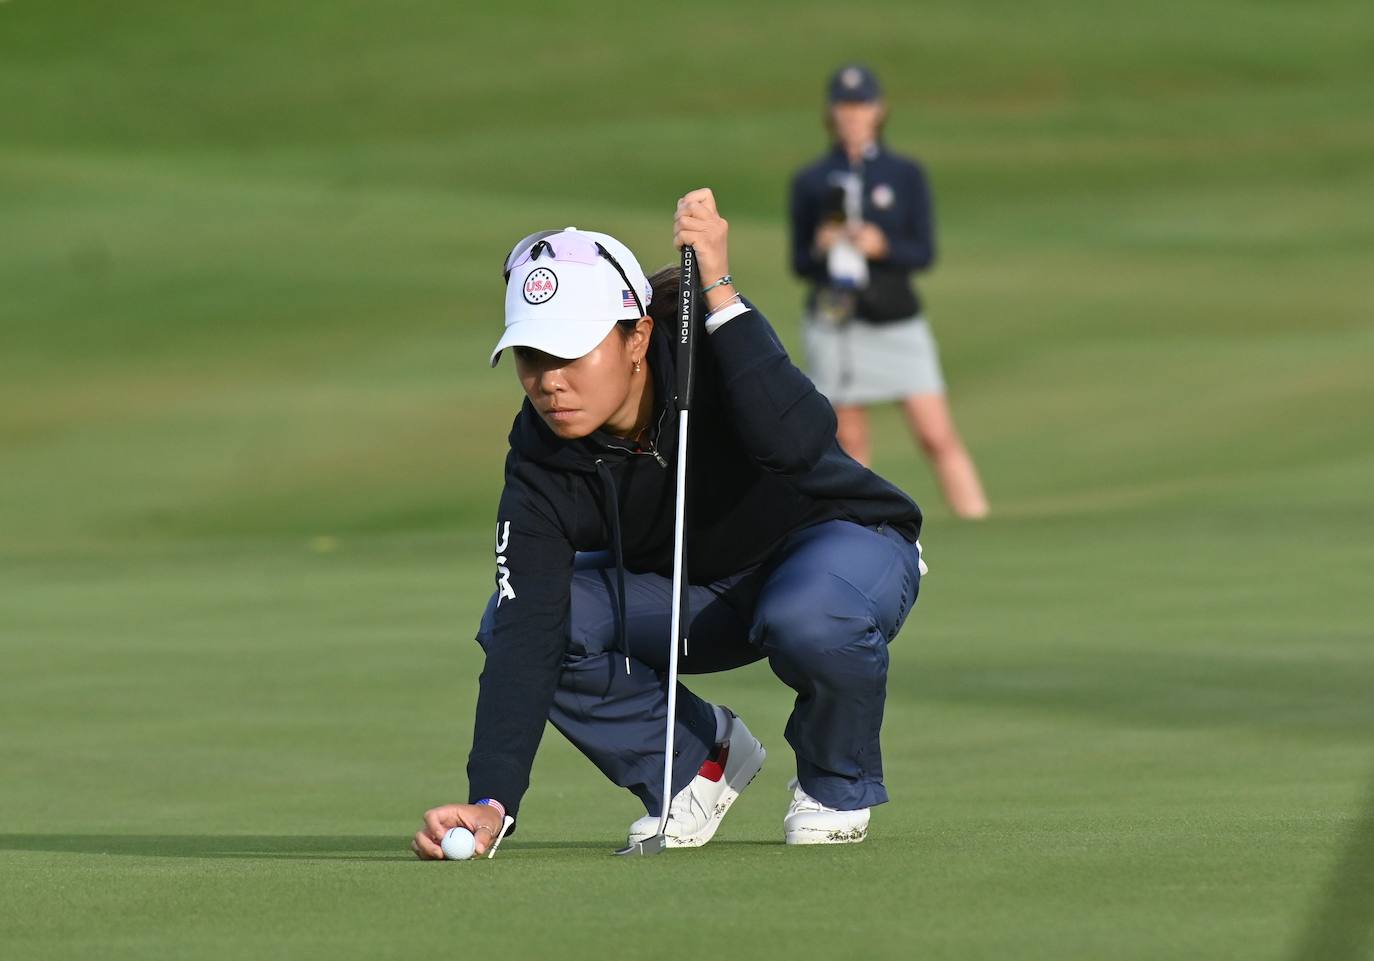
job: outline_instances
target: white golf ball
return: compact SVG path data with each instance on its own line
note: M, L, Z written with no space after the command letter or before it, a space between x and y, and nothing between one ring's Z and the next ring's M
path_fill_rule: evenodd
M475 849L475 842L474 835L464 827L459 826L451 829L445 834L441 842L441 848L446 859L451 860L466 860L473 857Z

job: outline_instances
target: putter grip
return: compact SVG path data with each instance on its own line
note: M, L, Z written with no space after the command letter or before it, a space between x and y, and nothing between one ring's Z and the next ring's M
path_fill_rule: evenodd
M691 245L684 245L681 250L680 265L679 305L674 339L677 374L676 394L678 411L690 410L693 385L695 338L700 327L701 307L700 283L695 250Z

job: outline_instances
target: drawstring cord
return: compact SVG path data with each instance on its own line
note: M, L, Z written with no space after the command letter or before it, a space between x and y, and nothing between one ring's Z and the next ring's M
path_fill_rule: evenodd
M616 569L618 618L617 623L617 646L624 653L626 674L630 675L630 654L626 630L626 608L625 573L618 501L618 494L613 476L603 460L597 458L596 469L602 483L606 501L606 508Z

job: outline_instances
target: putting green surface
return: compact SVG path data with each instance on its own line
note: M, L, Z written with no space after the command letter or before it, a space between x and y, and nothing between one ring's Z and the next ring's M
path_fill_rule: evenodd
M1370 444L1374 147L1367 69L1374 19L1363 3L1056 4L802 6L778 3L601 13L570 3L481 11L444 3L53 4L0 2L0 959L603 958L1260 959L1369 957L1374 906L1374 444ZM771 755L708 848L633 861L608 856L640 811L550 730L540 753L518 833L493 862L419 864L407 844L425 808L461 798L480 654L470 637L491 585L490 541L506 431L520 394L509 369L484 364L500 323L499 259L524 232L572 223L617 233L651 266L671 260L669 221L678 194L709 183L732 224L732 271L793 345L801 291L785 271L785 183L821 146L819 94L828 68L857 53L876 65L892 96L891 143L926 160L937 192L943 259L924 285L960 423L986 478L996 515L979 526L953 522L893 411L875 415L879 468L924 505L930 577L893 652L885 746L890 793L863 846L792 850L780 842L792 758L781 735L791 697L762 665L692 684L742 714Z

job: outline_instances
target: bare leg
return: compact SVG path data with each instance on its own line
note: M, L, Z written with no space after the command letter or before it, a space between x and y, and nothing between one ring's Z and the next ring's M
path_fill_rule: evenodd
M948 504L957 516L967 519L979 519L988 516L989 506L976 467L956 429L944 395L936 393L909 395L902 403L912 433L931 462Z
M847 454L860 463L866 466L870 463L871 455L869 425L866 408L855 405L842 405L835 408L837 419L837 439Z

